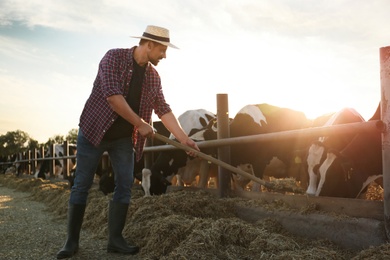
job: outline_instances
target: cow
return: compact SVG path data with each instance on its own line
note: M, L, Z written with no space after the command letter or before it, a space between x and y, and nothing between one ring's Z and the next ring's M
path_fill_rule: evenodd
M19 175L19 168L20 164L18 161L18 155L16 154L13 155L5 156L2 157L2 160L5 164L2 165L3 169L3 173L7 175ZM9 163L6 163L7 162Z
M216 115L213 113L205 109L196 109L192 110L188 110L186 111L178 117L178 120L184 131L187 135L191 136L196 133L205 128L209 123L215 119L216 119ZM171 134L170 137L172 139L176 138Z
M343 135L331 136L326 136L320 137L315 141L311 145L308 150L307 159L307 171L309 175L309 184L306 193L310 195L314 195L318 181L318 170L321 165L325 159L329 149L339 151L345 147L354 137L354 135L348 134L341 134ZM330 126L335 125L352 123L361 122L365 121L363 117L353 108L344 108L339 111L335 113L327 120L323 126Z
M7 168L6 169L4 173L6 175L17 175L17 167L14 165L12 165Z
M381 184L383 174L382 163L382 147L381 132L377 131L357 133L353 138L342 150L338 151L334 149L330 149L327 153L326 158L319 168L319 180L317 189L310 191L316 196L327 196L334 197L355 198L366 191L367 187L371 182L375 181ZM380 120L380 104L374 115L368 120Z
M293 177L298 181L307 183L307 178L305 173L303 159L311 138L301 137L285 141L272 141L264 143L259 143L236 145L231 145L231 164L236 167L240 168L249 173L253 172L256 177L262 178L264 174L271 175L277 178ZM230 137L238 137L268 133L283 131L294 130L317 126L326 120L329 116L325 115L313 120L307 119L303 112L293 110L265 104L246 105L239 111L233 119L229 119L230 133ZM247 178L233 174L233 181L239 181L231 187L241 190L251 181ZM216 127L213 125L208 127L204 135L207 140L217 139ZM259 188L257 182L254 187ZM249 166L252 162L254 166Z
M40 169L35 172L34 177L36 178L40 178L45 179L49 177L50 167L51 160L43 160L40 164L39 168ZM58 159L55 159L55 162L54 177L59 178L63 178L63 171L62 173L63 168L62 161ZM56 157L60 157L64 156L64 154L63 145L58 144L54 144L54 156ZM75 155L77 150L75 145L70 144L68 147L69 147L69 155ZM76 159L73 157L70 161L70 168L71 170L75 167L76 163ZM49 157L51 153L47 152L44 157Z
M262 134L284 131L303 129L312 126L311 120L307 119L303 112L297 111L291 109L274 106L266 103L261 104L247 105L237 112L230 124L230 137L238 137ZM300 138L293 138L286 140L279 140L263 142L255 142L248 144L236 144L231 146L231 162L232 166L236 167L242 164L252 164L254 175L259 178L263 178L264 171L266 167L271 161L275 157L284 163L288 169L295 156L295 151L307 146L306 141Z
M196 185L203 188L207 186L209 178L217 178L218 169L216 165L203 159L199 158L192 158L188 157L186 162L185 167L181 167L176 174L177 182L177 186L191 186ZM196 184L196 177L200 174L205 174L206 175L199 178Z
M166 179L177 174L182 174L190 177L189 183L198 174L200 169L205 169L201 172L209 172L208 162L204 160L199 160L199 158L193 158L188 156L184 150L169 150L160 153L156 160L153 164L150 169L144 168L142 171L142 186L146 196L155 195L160 195L166 192L167 187L172 184ZM203 133L211 121L216 119L216 115L213 113L204 109L197 109L195 110L189 110L185 112L178 117L178 120L184 131L195 141L204 141L205 139ZM200 183L204 184L206 176L202 175L199 182ZM210 150L203 150L204 153L210 154ZM169 139L176 139L172 134ZM183 179L181 175L179 175L178 180ZM180 169L187 166L188 164L188 169Z
M99 181L99 190L103 192L104 195L108 195L108 194L113 192L115 188L115 180L114 173L111 166L105 169L102 168L100 163L96 171L98 176L100 176Z

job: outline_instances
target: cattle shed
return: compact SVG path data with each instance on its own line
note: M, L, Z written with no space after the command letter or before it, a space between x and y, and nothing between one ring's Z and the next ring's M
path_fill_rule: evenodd
M326 197L315 197L304 195L288 195L270 192L258 193L244 191L233 194L236 196L267 201L282 201L294 208L310 207L330 213L329 215L315 214L303 214L299 212L271 212L260 209L237 208L237 212L240 217L248 221L256 221L260 219L269 218L277 219L290 232L310 238L326 238L337 243L346 248L366 248L386 243L390 237L390 132L390 106L389 102L390 94L390 46L380 48L381 107L381 120L359 123L352 123L347 126L341 125L326 127L316 127L312 129L307 129L233 138L229 138L228 121L228 94L217 94L218 140L199 142L198 147L218 147L218 159L229 164L229 145L240 143L260 142L293 137L297 135L310 135L314 136L331 135L369 131L382 131L382 145L384 201L370 201L359 199L353 199ZM229 182L230 170L220 166L219 171L218 190L208 190L220 197L231 196ZM145 151L150 152L160 149L177 149L170 144L163 147L147 147ZM343 218L333 216L331 212L351 217ZM178 189L177 187L169 187L168 191Z

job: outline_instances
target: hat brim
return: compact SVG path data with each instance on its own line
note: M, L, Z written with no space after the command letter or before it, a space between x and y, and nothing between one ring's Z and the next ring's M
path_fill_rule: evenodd
M177 49L179 49L179 48L171 43L167 42L159 41L148 37L140 36L131 36L129 37L143 39L159 43L166 46Z

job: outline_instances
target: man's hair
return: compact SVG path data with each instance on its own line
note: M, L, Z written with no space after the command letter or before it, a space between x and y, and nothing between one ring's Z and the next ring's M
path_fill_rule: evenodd
M153 44L158 45L163 45L157 42L145 39L140 39L139 44L140 46L146 44L148 42L153 42Z
M142 45L146 43L147 42L149 41L145 39L140 39L139 44L140 45Z

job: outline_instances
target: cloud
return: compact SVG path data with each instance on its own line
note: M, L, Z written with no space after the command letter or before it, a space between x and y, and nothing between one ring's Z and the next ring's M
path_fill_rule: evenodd
M264 1L245 0L241 1L177 1L173 0L161 1L153 0L140 4L136 1L123 1L119 0L109 1L100 0L92 1L41 1L3 0L0 4L0 25L9 25L18 20L30 28L40 26L74 32L91 32L111 34L123 34L123 32L138 32L150 23L173 28L177 34L186 37L200 37L204 35L215 35L215 39L221 35L230 35L246 33L251 34L273 34L296 38L318 37L322 40L343 43L353 43L362 47L367 46L367 42L383 43L387 36L382 33L382 27L390 23L390 17L387 12L390 8L390 2L386 0L367 1L363 0L325 1L319 1L309 4L305 1L290 1L286 0Z
M166 22L172 19L176 15L172 11L175 5L171 6L177 1L170 1L171 5L168 3L159 1L149 1L141 5L135 1L106 1L102 0L90 1L79 1L75 0L63 1L42 1L34 0L30 1L14 0L5 0L0 3L0 26L12 25L16 20L31 28L37 26L41 26L61 30L77 32L88 32L92 31L109 33L116 32L131 31L137 28L139 24L146 25L153 16L158 18L151 20L162 22Z
M62 30L68 30L77 31L77 29L84 28L83 24L89 24L90 10L98 11L92 6L87 7L87 3L93 3L89 1L42 1L24 1L18 0L14 1L4 0L0 5L0 17L4 24L11 24L15 21L19 21L31 28L37 26L41 26L54 28ZM94 1L97 6L99 1Z

